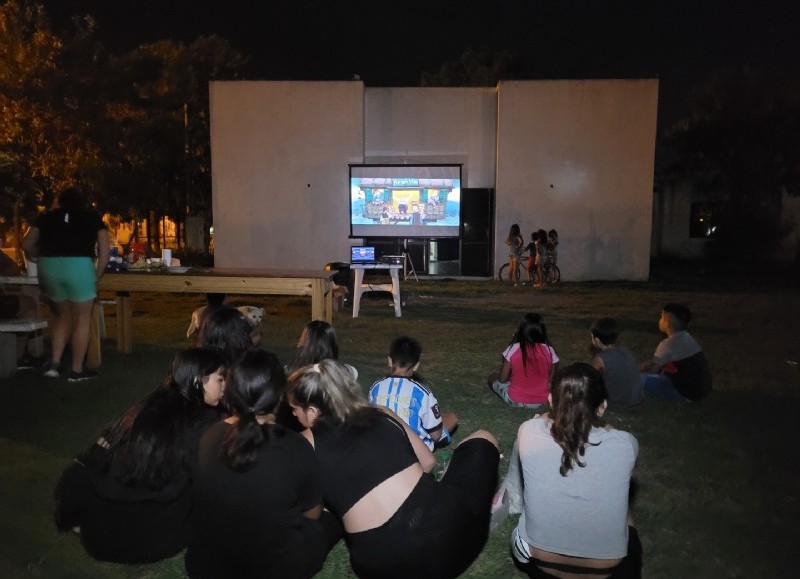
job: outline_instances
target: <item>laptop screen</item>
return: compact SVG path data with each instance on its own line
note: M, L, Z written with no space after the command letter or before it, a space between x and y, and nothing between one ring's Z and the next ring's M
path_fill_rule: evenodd
M353 246L351 249L351 263L371 263L375 262L375 247L357 246Z

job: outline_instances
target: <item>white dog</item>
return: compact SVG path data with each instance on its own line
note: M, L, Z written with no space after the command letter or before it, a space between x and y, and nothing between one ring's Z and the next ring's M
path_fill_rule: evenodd
M250 323L255 327L259 326L261 323L265 312L263 308L252 306L239 306L234 309L239 310ZM200 329L200 323L201 317L207 306L203 306L193 311L190 324L187 330L186 336L189 338Z

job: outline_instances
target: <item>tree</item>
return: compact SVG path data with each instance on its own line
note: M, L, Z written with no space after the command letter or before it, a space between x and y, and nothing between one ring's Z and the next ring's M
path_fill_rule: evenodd
M483 46L480 50L467 49L457 61L443 64L438 73L423 72L421 76L421 86L495 87L500 80L508 80L514 78L515 59L509 51L493 52Z
M24 0L8 0L0 9L0 118L0 182L2 189L1 213L7 218L13 207L21 204L24 213L35 213L37 207L50 204L53 192L73 183L76 174L97 162L97 150L83 139L80 120L65 113L65 102L59 98L62 94L59 87L64 78L61 62L63 47L61 40L51 32L44 9L38 4Z
M208 218L211 209L210 142L208 82L212 80L242 78L247 61L224 40L213 36L199 38L188 46L168 39L143 46L112 60L110 73L115 89L114 105L108 112L115 119L116 135L109 135L106 149L110 158L104 167L104 184L109 201L118 211L151 218L166 215L179 224L184 220L187 207L194 214Z
M198 38L191 46L165 39L114 58L95 39L96 24L92 17L73 18L71 28L60 37L53 33L43 7L32 0L8 0L0 6L0 219L7 221L22 210L30 217L49 205L54 193L79 182L93 193L99 209L136 217L159 218L166 215L180 223L188 207L196 214L210 216L211 179L208 80L242 78L247 61L224 40L214 36Z
M675 125L667 134L666 143L675 153L674 172L693 183L713 200L721 201L723 207L717 230L706 247L711 258L733 258L752 262L773 255L793 226L783 219L783 199L786 194L795 196L800 194L800 131L800 94L797 83L746 68L716 72L705 84L695 89L691 97L689 116Z

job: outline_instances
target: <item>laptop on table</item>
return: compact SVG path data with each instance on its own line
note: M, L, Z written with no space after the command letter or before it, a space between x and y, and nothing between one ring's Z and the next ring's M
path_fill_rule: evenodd
M366 265L378 263L375 254L375 247L365 246L351 246L351 265L368 264Z

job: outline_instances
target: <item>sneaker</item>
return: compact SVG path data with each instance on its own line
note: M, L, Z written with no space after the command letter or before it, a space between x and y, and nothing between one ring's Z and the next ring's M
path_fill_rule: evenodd
M48 362L45 366L44 376L50 378L60 378L60 364L53 362Z
M80 372L70 371L70 372L67 378L68 382L78 382L88 380L97 377L97 372L88 369L84 369L84 370Z
M24 370L31 369L35 368L35 361L29 354L25 354L18 360L16 366L18 370Z

